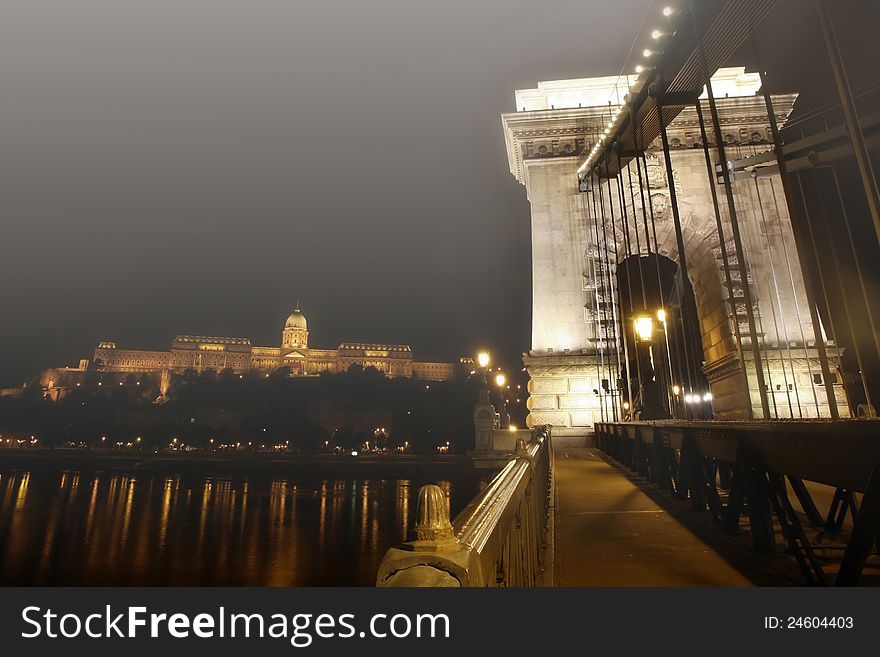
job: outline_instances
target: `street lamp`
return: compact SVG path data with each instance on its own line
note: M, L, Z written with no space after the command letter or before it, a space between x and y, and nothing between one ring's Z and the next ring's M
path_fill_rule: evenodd
M659 308L656 313L658 321L662 324L663 330L669 376L669 383L674 379L669 341L666 318L666 313L664 308ZM669 399L670 405L673 417L675 416L677 409L677 405L675 397L679 394L678 386L673 386L673 397Z
M499 390L500 401L499 403L501 411L500 414L500 429L508 428L510 424L510 418L507 412L506 405L506 400L503 388L506 382L506 376L500 372L495 377L495 382Z
M649 316L638 316L633 320L634 324L635 335L641 342L651 342L653 337L653 318Z
M644 314L640 314L633 317L634 339L634 352L636 360L636 368L638 380L638 388L639 404L643 413L646 408L645 382L643 378L642 363L641 353L645 350L640 348L640 343L646 344L649 358L653 363L651 355L651 347L653 340L653 334L654 330L653 319L650 315ZM629 402L633 402L632 397Z
M487 352L479 352L477 355L477 363L482 372L483 384L484 389L488 392L489 391L488 374L488 366L490 362L490 354Z

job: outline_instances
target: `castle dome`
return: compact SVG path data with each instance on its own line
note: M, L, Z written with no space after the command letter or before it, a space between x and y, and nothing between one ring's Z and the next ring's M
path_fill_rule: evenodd
M290 328L307 329L307 322L305 316L301 312L298 306L289 316L286 321L285 328Z

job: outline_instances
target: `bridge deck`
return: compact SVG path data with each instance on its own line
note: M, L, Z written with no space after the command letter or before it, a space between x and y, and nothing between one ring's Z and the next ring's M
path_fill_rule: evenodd
M796 583L792 573L775 559L756 555L745 545L726 535L703 514L692 512L687 504L665 497L606 459L600 450L591 448L564 448L557 451L555 465L556 491L555 584L563 586L725 586L788 585Z

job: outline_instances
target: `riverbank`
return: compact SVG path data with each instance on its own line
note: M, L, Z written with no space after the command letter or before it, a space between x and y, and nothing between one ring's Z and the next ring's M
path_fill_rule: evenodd
M0 468L22 470L47 468L69 470L108 470L131 473L196 474L218 476L229 475L310 473L337 476L363 476L418 477L440 475L467 475L475 472L472 461L466 455L357 455L266 453L245 452L225 453L185 452L163 452L68 449L64 448L46 449L0 449Z

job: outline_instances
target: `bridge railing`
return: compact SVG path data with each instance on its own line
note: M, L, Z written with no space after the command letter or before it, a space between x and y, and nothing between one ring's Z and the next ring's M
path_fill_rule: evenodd
M609 456L681 499L690 500L694 509L707 510L727 531L738 532L741 517L746 516L755 552L772 552L775 547L774 531L779 528L788 551L794 556L807 583L823 585L830 582L800 519L829 538L840 534L847 513L853 517L853 524L835 580L836 585L855 585L875 543L880 544L880 420L812 421L761 422L677 421L597 423L595 427L597 446ZM836 491L826 515L821 515L805 481L831 486ZM796 511L789 496L790 491L800 504L802 515Z
M377 587L472 586L476 587L539 586L545 583L551 570L548 552L552 514L552 457L549 426L534 430L528 442L520 438L508 462L484 489L451 521L447 497L437 486L429 485L420 488L414 540L388 550L378 570Z

